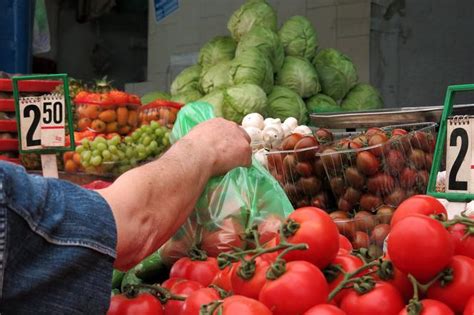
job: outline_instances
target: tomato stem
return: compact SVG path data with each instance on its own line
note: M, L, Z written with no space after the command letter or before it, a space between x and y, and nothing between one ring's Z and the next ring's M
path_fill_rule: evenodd
M422 303L420 303L419 298L419 289L421 285L420 284L415 278L415 277L410 274L408 274L408 278L410 281L413 287L413 291L414 293L412 299L410 299L409 303L406 307L406 310L409 315L418 315L422 313L423 307Z
M159 299L161 303L165 303L170 300L185 301L186 297L178 295L176 295L172 293L168 290L156 284L152 285L146 284L131 284L126 286L125 290L126 294L127 292L138 292L141 290L139 289L144 289L148 291L152 291L154 296L155 296Z
M231 293L223 289L217 285L213 284L212 284L208 287L215 289L218 293L220 297L221 298L223 299L231 295Z
M378 260L375 261L365 264L352 272L346 272L345 271L343 280L331 291L328 297L328 302L329 302L334 299L335 296L343 289L344 289L347 284L354 282L363 277L364 276L360 277L354 278L355 276L364 271L371 268L380 266L381 262Z
M220 308L223 303L222 299L217 301L214 301L208 304L201 305L199 315L211 315L219 308Z
M200 249L196 246L192 246L190 250L188 252L188 257L193 261L206 261L208 257L206 252L205 251Z

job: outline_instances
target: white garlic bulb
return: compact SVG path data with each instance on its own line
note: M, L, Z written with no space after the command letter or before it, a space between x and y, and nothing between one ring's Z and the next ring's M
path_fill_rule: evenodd
M301 134L306 136L310 136L313 135L312 131L308 126L304 125L301 125L297 127L292 131L292 133L296 133Z
M252 113L245 116L242 121L242 127L246 128L249 127L253 127L257 128L261 130L264 128L264 119L262 115L258 113Z

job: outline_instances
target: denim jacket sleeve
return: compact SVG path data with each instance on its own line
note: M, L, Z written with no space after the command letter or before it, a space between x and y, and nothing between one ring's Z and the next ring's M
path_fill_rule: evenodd
M110 300L111 282L117 236L115 222L110 208L104 199L96 192L87 190L68 182L29 175L22 168L9 163L0 162L0 314L105 314Z

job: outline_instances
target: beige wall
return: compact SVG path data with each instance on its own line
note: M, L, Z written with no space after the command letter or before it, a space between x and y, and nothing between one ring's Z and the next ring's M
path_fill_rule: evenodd
M170 55L194 52L198 52L201 46L214 36L227 34L227 19L245 0L180 0L180 9L158 23L157 23L154 16L154 1L150 0L148 47L148 82L135 87L135 92L140 92L139 86L146 90L155 89L167 89L169 78ZM357 65L361 81L369 81L369 43L370 21L370 0L268 0L278 12L280 26L288 18L294 15L303 15L309 18L315 27L319 37L320 47L333 47L339 49L349 55Z

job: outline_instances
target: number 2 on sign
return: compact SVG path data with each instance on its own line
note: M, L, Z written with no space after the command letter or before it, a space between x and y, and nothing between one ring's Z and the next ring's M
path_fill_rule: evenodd
M21 138L23 150L29 150L40 149L46 147L53 147L64 146L65 140L65 109L64 102L61 102L61 97L52 97L48 95L45 97L31 97L20 99Z
M447 181L447 191L454 192L471 192L474 188L473 182L474 178L471 173L473 171L471 166L472 162L472 132L474 120L465 118L464 120L459 120L453 119L448 121L447 132L446 161Z

